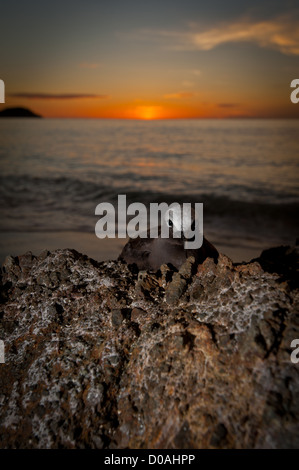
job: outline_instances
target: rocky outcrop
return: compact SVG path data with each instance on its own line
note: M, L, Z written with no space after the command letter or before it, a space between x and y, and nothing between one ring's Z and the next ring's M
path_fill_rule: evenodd
M299 337L298 281L298 252L286 247L276 268L277 252L268 253L252 263L235 265L222 254L216 265L210 258L197 268L192 257L177 271L164 264L157 273L139 272L133 267L115 261L98 263L72 250L60 250L35 257L30 253L14 258L8 256L3 266L1 292L0 337L5 347L5 363L0 365L0 447L6 448L290 448L299 446L299 365L291 362L291 341Z

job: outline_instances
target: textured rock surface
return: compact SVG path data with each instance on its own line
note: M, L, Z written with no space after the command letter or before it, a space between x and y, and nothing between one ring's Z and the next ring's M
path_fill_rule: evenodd
M28 253L16 258L8 257L3 266L1 290L0 336L5 345L5 364L0 364L0 447L73 448L269 448L299 447L299 365L290 361L291 341L299 336L298 284L297 280L298 254L295 249L281 248L279 253L271 250L253 263L235 266L222 254L217 265L208 258L197 270L191 257L177 273L164 264L156 274L141 272L118 262L98 263L72 250L60 250L35 257Z

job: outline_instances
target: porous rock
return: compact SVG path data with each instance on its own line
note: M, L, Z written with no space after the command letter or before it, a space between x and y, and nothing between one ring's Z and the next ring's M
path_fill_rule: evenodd
M3 265L1 283L0 337L5 347L5 363L0 365L0 447L5 448L292 448L299 446L299 365L290 360L292 339L299 338L299 318L296 249L279 250L281 269L272 262L270 252L251 263L235 265L225 255L220 255L217 265L209 258L196 269L192 258L178 271L165 265L156 273L138 273L134 267L115 261L98 263L72 250L45 251L37 258L30 253L17 257L8 257Z

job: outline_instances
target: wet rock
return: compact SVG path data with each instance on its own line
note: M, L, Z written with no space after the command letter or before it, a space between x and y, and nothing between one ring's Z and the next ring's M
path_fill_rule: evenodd
M123 314L121 309L116 309L112 310L112 322L113 326L117 327L120 326L124 319L124 314Z
M173 305L181 299L182 295L185 291L192 278L192 273L196 272L195 257L189 257L186 261L181 267L179 271L174 273L169 284L165 288L166 294L165 299L168 304Z
M185 290L187 283L185 279L179 274L181 273L174 273L171 283L169 285L166 290L166 302L170 304L171 305L177 303L180 298Z
M286 281L294 287L299 287L299 272L298 268L299 258L299 246L292 247L290 246L281 246L279 247L271 248L263 251L260 256L260 257L252 261L257 261L265 271L272 273L276 273L280 275L281 281Z
M0 337L5 347L5 363L0 365L0 448L297 448L299 444L299 382L298 365L290 361L292 339L299 338L298 289L297 283L298 259L296 248L280 248L265 253L251 263L234 265L226 256L220 254L217 265L210 258L197 268L190 257L179 271L164 264L157 273L139 272L123 263L114 261L99 263L72 250L43 251L37 258L30 253L17 257L7 257L1 271Z
M131 316L131 320L136 323L142 323L142 321L147 314L143 309L137 308L136 307L132 309Z

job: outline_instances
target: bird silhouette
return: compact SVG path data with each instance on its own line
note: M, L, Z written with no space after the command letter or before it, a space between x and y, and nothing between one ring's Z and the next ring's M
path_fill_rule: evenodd
M170 264L176 268L179 269L189 256L194 256L196 264L202 264L207 257L213 258L216 263L219 255L216 248L204 237L201 247L196 249L185 249L185 242L189 240L188 236L193 232L194 237L195 221L195 212L192 207L191 214L188 221L174 210L167 211L164 217L164 221L167 225L169 230L169 237L164 239L161 235L162 233L162 224L158 228L158 237L155 238L151 237L150 228L147 232L146 238L140 237L130 238L124 247L118 259L124 261L128 264L136 264L139 270L157 271L162 264ZM184 225L189 227L189 231L184 229Z

